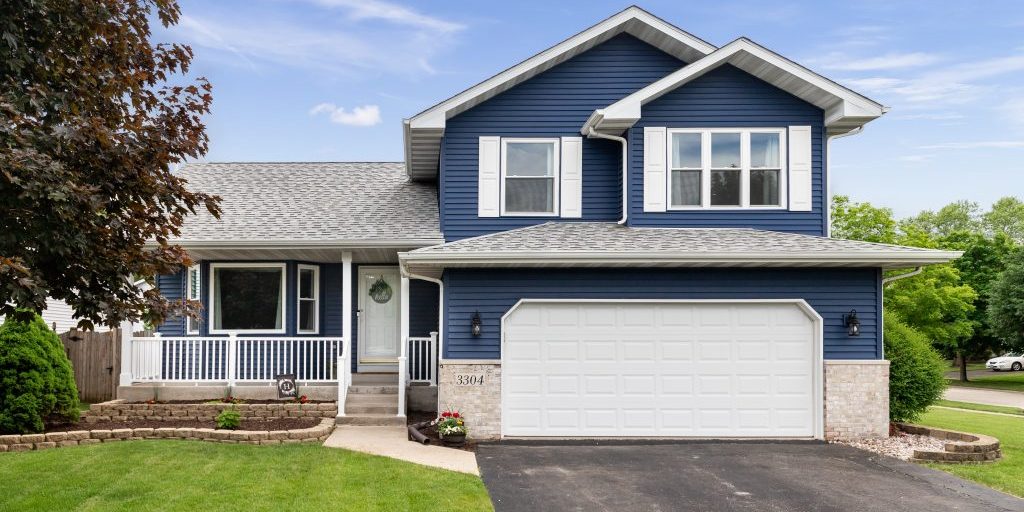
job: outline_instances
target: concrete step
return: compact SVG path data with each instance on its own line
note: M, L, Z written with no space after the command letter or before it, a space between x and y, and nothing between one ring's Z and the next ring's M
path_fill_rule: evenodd
M347 395L346 403L352 405L396 405L398 401L398 394L367 394L369 393L359 394L351 393Z
M351 394L366 394L389 395L396 395L396 399L397 401L398 386L378 385L350 385L348 391Z
M383 405L368 405L347 403L345 407L346 414L385 414L396 415L398 409L397 404Z
M398 373L357 373L352 375L352 385L398 385Z
M352 415L341 416L336 418L336 425L373 426L404 426L406 423L406 418L397 416L393 414L356 414Z

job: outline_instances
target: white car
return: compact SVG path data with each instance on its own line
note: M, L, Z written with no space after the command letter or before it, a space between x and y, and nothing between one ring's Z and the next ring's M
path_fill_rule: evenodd
M986 364L987 368L993 371L1007 370L1016 371L1021 371L1024 367L1024 354L1011 352L995 358L988 360Z

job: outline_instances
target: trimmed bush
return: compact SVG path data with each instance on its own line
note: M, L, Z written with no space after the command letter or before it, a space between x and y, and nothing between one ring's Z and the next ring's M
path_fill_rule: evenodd
M904 323L894 315L887 312L884 323L884 348L886 358L890 360L890 420L902 422L913 421L929 406L941 397L946 385L944 360L932 346L927 337Z
M78 391L75 383L71 365L57 336L37 314L32 321L24 322L9 318L0 327L0 434L25 434L42 432L47 421L73 422L79 419Z
M232 407L224 410L216 417L216 424L218 429L225 429L234 430L239 428L241 421L241 414L236 408Z

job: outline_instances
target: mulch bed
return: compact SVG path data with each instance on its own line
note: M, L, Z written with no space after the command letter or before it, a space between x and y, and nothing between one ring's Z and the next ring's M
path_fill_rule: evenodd
M407 424L410 425L422 422L428 422L436 419L436 414L417 412L410 412L407 416ZM420 432L430 439L430 445L445 446L441 439L435 426L430 426L420 429ZM477 443L471 440L467 440L462 446L449 446L447 447L473 452L477 451Z
M90 423L64 424L47 426L45 432L61 432L85 430L109 430L131 428L216 428L216 422L212 420L174 420L162 421L133 419L131 420L112 420ZM241 426L236 430L259 431L275 431L310 428L320 423L320 418L305 418L244 419L241 422Z

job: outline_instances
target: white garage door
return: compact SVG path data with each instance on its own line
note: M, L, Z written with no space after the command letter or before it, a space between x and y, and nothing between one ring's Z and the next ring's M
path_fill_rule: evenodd
M791 302L561 302L524 300L504 318L502 360L502 424L504 436L597 436L796 437L821 437L819 320L806 304Z

